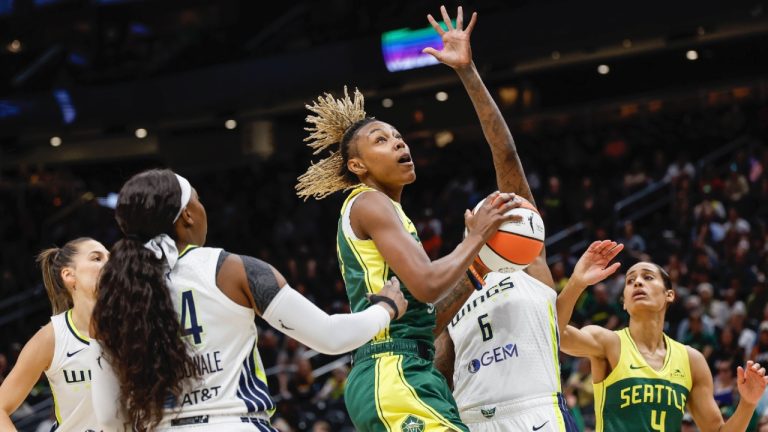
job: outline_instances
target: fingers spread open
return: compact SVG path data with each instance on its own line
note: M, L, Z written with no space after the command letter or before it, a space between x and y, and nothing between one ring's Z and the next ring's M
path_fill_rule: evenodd
M441 13L445 24L449 31L454 29L450 18L445 7L446 6L441 6Z
M438 34L442 36L445 32L443 29L430 13L427 16L428 21L437 32Z

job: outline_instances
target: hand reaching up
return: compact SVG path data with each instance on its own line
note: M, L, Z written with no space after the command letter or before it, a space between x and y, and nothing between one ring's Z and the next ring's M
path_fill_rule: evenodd
M609 264L623 249L623 245L609 240L594 241L580 258L575 267L571 277L576 278L584 287L596 284L602 281L615 272L619 268L620 263Z
M463 10L461 6L458 7L456 19L456 26L454 27L444 5L440 7L443 20L447 28L446 32L430 14L426 17L432 26L442 38L444 46L441 52L431 47L425 48L422 52L432 55L439 61L455 69L466 67L472 64L472 55L470 43L470 36L477 20L477 13L473 13L469 23L465 29L463 25Z

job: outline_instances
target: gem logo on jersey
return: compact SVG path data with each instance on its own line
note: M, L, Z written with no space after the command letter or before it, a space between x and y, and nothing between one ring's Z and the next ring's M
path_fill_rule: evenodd
M513 343L509 343L505 345L497 347L491 350L483 352L479 358L471 360L468 365L468 370L471 374L475 374L484 366L489 366L496 363L502 362L514 357L519 357L517 345Z
M496 407L492 407L494 408L486 409L482 409L481 407L481 414L486 418L491 418L495 415L496 409Z
M409 415L403 422L401 425L401 432L423 432L425 427L424 421L413 415Z

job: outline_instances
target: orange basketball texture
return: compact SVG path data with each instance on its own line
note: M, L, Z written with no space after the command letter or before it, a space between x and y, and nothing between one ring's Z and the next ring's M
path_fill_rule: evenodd
M506 213L520 216L520 220L503 223L497 233L493 235L481 249L479 253L479 259L492 271L508 273L524 269L539 255L544 245L545 231L543 220L534 206L528 201L519 196L523 203L521 207L511 210ZM482 206L484 199L475 208L473 212Z

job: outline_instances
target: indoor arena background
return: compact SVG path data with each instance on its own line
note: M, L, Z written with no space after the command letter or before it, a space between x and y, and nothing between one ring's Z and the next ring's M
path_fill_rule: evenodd
M86 235L112 245L120 235L113 217L115 194L127 177L147 167L170 167L191 179L208 211L208 244L266 259L282 272L294 287L330 313L349 310L335 252L335 235L341 196L304 202L294 195L295 178L307 168L311 154L303 143L305 104L325 90L340 94L345 84L364 92L368 113L397 126L412 149L419 179L403 196L403 207L412 215L429 256L435 258L453 249L463 232L463 212L495 188L491 158L470 103L455 74L444 64L389 71L418 63L384 61L390 30L427 28L426 13L437 14L440 3L424 1L357 2L352 0L277 2L252 1L0 0L0 381L8 373L26 340L49 320L50 308L33 258L40 249ZM715 397L726 416L736 405L735 368L749 358L768 363L768 59L768 1L707 2L646 0L642 1L464 1L464 11L480 13L472 41L475 63L508 121L546 226L548 259L559 288L564 286L577 258L591 239L612 238L625 243L624 265L646 258L662 264L671 275L679 298L668 314L667 334L704 352L715 378ZM319 355L260 323L259 347L278 408L274 418L280 430L352 431L342 399L349 357ZM623 274L589 289L573 320L619 329L628 319L618 304ZM562 378L569 403L586 431L595 426L588 362L563 357ZM14 417L23 431L49 430L53 402L44 378ZM768 423L766 396L753 423ZM683 430L696 430L687 420Z

